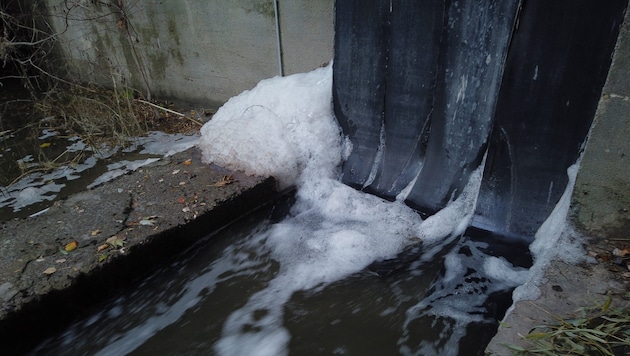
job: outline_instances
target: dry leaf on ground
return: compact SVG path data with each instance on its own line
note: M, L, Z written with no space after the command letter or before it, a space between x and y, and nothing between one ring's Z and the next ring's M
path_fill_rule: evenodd
M74 250L78 247L78 243L77 241L73 241L65 245L64 249L66 252L70 252Z
M234 183L235 181L232 175L224 175L220 180L213 184L213 186L220 187L221 187Z
M122 248L124 245L125 241L119 237L115 235L107 239L106 242L108 244L112 247L115 248Z

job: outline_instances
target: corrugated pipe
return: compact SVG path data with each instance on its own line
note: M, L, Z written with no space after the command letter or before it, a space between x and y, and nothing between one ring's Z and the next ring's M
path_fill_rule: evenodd
M279 20L278 1L279 0L274 0L274 8L275 18L276 32L278 59L279 75L282 76L284 75L283 70L282 50L281 43L281 37Z

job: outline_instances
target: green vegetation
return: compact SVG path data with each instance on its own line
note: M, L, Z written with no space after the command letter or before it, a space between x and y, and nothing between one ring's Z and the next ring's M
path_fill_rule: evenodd
M610 298L603 306L583 308L577 311L580 317L573 319L563 319L556 316L557 324L537 326L523 337L529 343L528 348L515 345L506 345L517 355L608 355L613 356L630 354L630 304L620 308L611 308Z

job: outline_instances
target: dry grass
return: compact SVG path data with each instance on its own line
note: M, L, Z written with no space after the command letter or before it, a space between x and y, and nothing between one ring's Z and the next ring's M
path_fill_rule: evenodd
M574 319L565 319L555 316L557 323L549 325L543 325L533 328L528 334L522 337L530 343L527 348L514 345L505 345L518 355L600 355L613 356L630 354L630 305L620 308L610 309L610 300L602 306L590 308L583 308L577 311L581 317Z
M105 142L116 145L124 145L130 137L141 136L148 131L157 130L171 133L175 132L186 133L199 129L202 123L188 116L169 109L167 103L152 103L137 97L138 93L130 89L120 90L111 90L94 87L81 87L75 86L68 89L49 92L36 102L35 107L44 117L53 117L52 122L47 123L81 136L87 143Z
M117 146L124 147L133 143L133 138L144 135L149 131L161 131L167 133L182 133L186 134L197 132L205 120L209 119L210 112L195 113L188 110L184 114L175 110L172 104L154 101L150 102L139 97L137 92L130 90L119 91L95 87L71 86L48 91L26 103L22 100L13 105L5 104L0 115L0 132L3 145L13 145L14 149L22 151L23 155L31 154L34 160L25 164L18 161L7 161L8 157L0 160L5 174L0 178L0 185L10 186L23 177L36 172L46 172L81 162L86 156L85 152L69 152L55 145L49 146L38 138L44 129L61 133L55 137L59 139L77 136L85 143L94 150L104 146L112 147ZM23 124L13 125L9 129L3 128L3 114L8 111L16 112L23 118ZM10 143L12 135L24 138L22 143Z

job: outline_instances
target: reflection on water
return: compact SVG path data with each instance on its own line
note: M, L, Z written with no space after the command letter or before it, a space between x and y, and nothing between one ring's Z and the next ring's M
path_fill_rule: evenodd
M176 262L158 271L140 285L99 308L96 312L39 346L35 354L100 354L105 355L188 354L235 354L231 350L253 354L277 354L278 346L288 341L281 353L294 355L317 354L364 355L369 354L468 355L483 354L483 349L496 330L497 324L511 301L512 280L529 262L525 246L502 244L486 234L475 232L432 246L411 246L391 260L377 262L340 280L293 292L283 305L279 320L267 321L281 327L268 329L262 321L277 317L274 302L255 297L266 293L282 273L282 266L274 258L268 243L270 232L278 225L254 216L210 238L208 242L194 248ZM222 347L233 333L226 329L230 319L249 306L253 309L251 322L240 323L238 332L252 338L238 338L239 342L258 341L250 345L233 345ZM493 268L491 264L508 264L505 259L488 256L503 253L521 257L514 262L517 268ZM287 330L289 339L285 341L278 330Z

